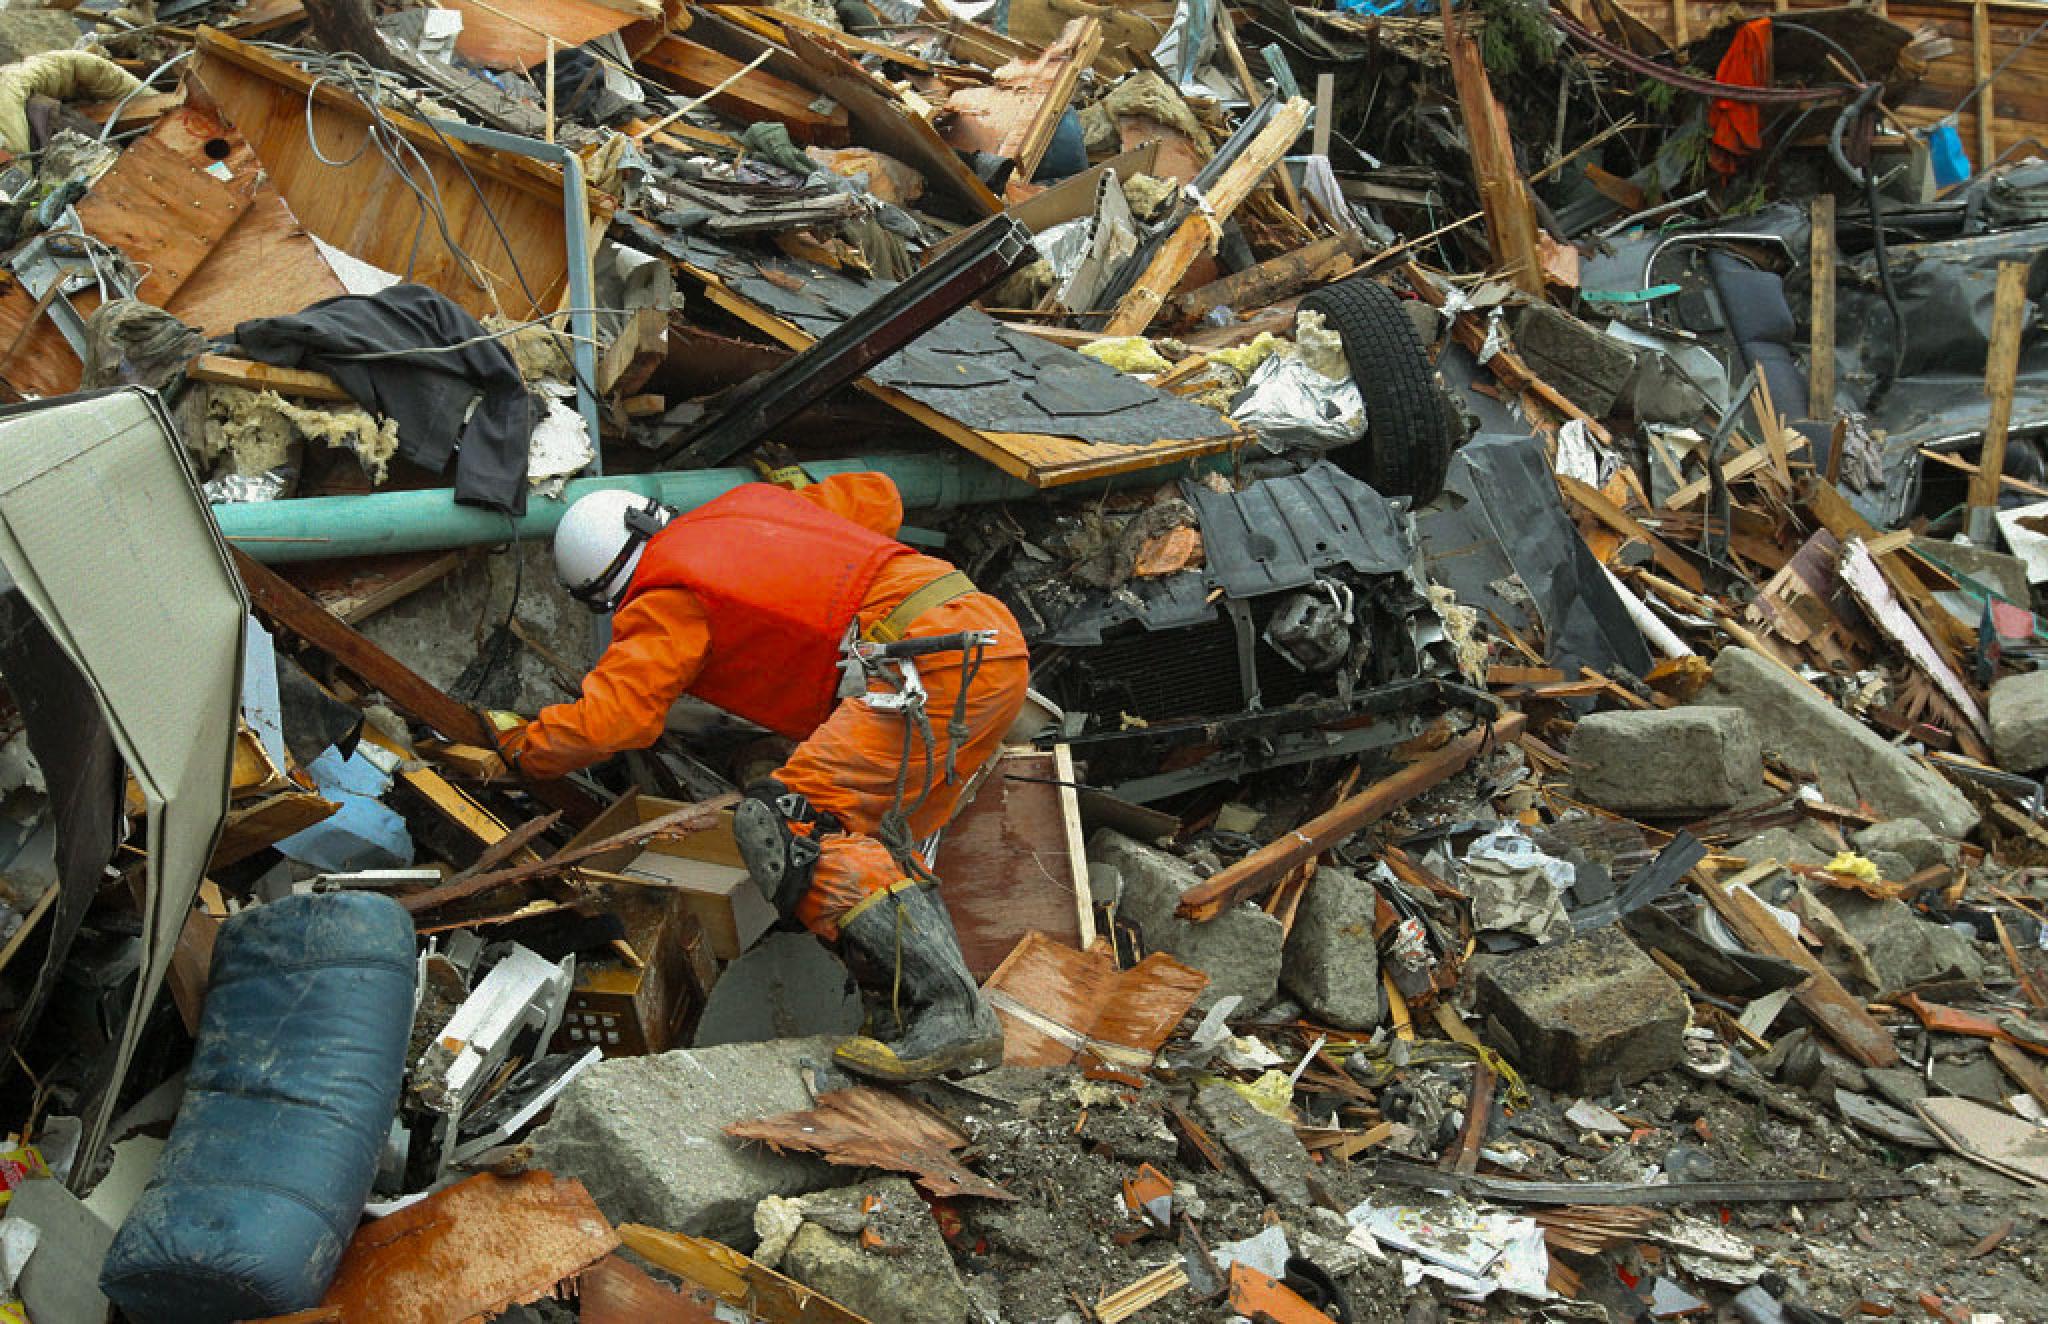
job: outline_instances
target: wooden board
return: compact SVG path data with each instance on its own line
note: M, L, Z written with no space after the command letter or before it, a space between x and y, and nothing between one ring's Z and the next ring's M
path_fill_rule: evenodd
M928 122L910 113L887 83L854 61L839 47L801 31L788 30L788 46L807 68L809 86L840 103L858 127L863 144L908 164L925 175L929 189L952 197L976 219L1001 212L1003 205Z
M746 72L747 63L687 38L671 36L663 38L641 56L638 68L649 77L675 91L692 96L703 96L738 75L737 81L706 102L711 109L746 122L773 120L784 124L797 144L840 147L851 141L848 112L842 105L823 113L813 107L819 98L810 90L758 69Z
M412 191L374 149L344 168L328 166L315 156L307 135L308 96L314 133L328 158L345 160L365 144L367 117L359 103L331 81L317 87L305 72L211 29L200 29L192 78L247 139L294 213L311 233L359 259L430 286L478 316L499 311L514 319L530 318L558 307L568 270L560 170L508 153L482 151L443 137L419 121L387 110L386 120L421 153L438 187L453 240L481 269L482 289L472 280L431 219L414 245L419 209ZM614 207L609 195L585 190L594 239Z
M1208 976L1158 952L1127 971L1119 971L1105 943L1081 953L1036 933L1026 938L984 985L984 993L1005 1025L1005 1066L1059 1066L1095 1058L1113 1067L1144 1069L1208 984Z
M493 1317L512 1304L532 1300L611 1253L620 1240L580 1182L537 1171L511 1179L483 1173L384 1218L363 1225L351 1242L322 1304L340 1309L345 1324L436 1324Z
M1040 933L1081 951L1094 940L1092 906L1070 754L1063 745L1057 751L1011 750L999 758L971 802L944 831L936 863L943 898L955 924L969 969L978 981L993 973L1027 933Z
M448 6L461 11L464 23L455 43L456 51L466 59L495 69L524 70L545 63L550 36L559 50L575 47L661 13L660 5L629 0L448 0Z
M957 89L946 104L955 116L945 135L947 142L960 151L981 151L1016 162L1015 180L1029 181L1034 175L1060 118L1069 107L1081 72L1091 65L1102 43L1102 25L1092 17L1068 22L1057 40L1031 59L1009 62L995 70L990 85Z

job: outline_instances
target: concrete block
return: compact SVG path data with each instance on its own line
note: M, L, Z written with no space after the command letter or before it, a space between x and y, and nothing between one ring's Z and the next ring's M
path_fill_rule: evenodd
M973 1317L973 1307L937 1223L911 1183L902 1177L891 1177L808 1197L803 1202L805 1221L792 1239L782 1261L782 1272L866 1319L911 1324L961 1324ZM864 1228L881 1241L875 1250L861 1244L858 1229Z
M1859 853L1869 856L1884 852L1892 852L1904 857L1914 872L1937 866L1956 866L1960 860L1960 843L1933 832L1923 821L1913 818L1897 818L1875 824L1852 833L1849 841Z
M859 1031L864 1018L859 996L844 965L811 934L776 931L728 964L712 989L696 1031L694 1048L811 1036L845 1036Z
M1826 696L1778 664L1750 650L1731 646L1715 657L1712 679L1699 695L1701 704L1741 708L1749 715L1765 754L1815 775L1824 794L1833 802L1852 806L1867 800L1884 817L1917 817L1948 836L1964 837L1980 818L1966 798L1937 773L1923 765L1829 701Z
M1499 1045L1522 1072L1550 1088L1586 1094L1633 1082L1676 1065L1684 1058L1683 1033L1689 1019L1689 1004L1679 986L1615 927L1608 926L1561 944L1474 960L1478 1009L1508 1041Z
M1711 813L1758 797L1763 790L1761 746L1747 714L1736 708L1688 707L1664 710L1589 713L1576 724L1568 748L1579 798L1620 813L1695 815Z
M1979 980L1985 975L1985 965L1973 942L1945 924L1923 918L1900 901L1874 898L1848 889L1821 888L1822 900L1848 933L1862 945L1879 979L1878 994L1887 994L1929 982L1952 979Z
M1195 1097L1195 1112L1207 1128L1244 1166L1261 1189L1281 1205L1298 1209L1311 1203L1310 1179L1313 1162L1290 1124L1261 1111L1226 1083L1206 1086Z
M581 1180L612 1223L636 1222L751 1247L753 1207L768 1195L796 1195L825 1188L844 1180L845 1173L811 1157L779 1156L759 1145L745 1145L723 1134L728 1123L808 1108L813 1102L800 1073L805 1066L829 1066L835 1037L821 1037L724 1046L605 1060L581 1074L556 1102L550 1121L533 1134L534 1166Z
M2048 671L2037 671L2003 678L1991 686L1988 715L1994 754L2001 767L2013 772L2030 774L2048 767Z
M1731 848L1729 853L1754 863L1774 859L1784 864L1823 866L1833 859L1835 853L1817 845L1792 828L1778 827L1762 832Z
M1174 915L1182 894L1203 880L1185 862L1105 827L1089 838L1089 858L1118 870L1124 892L1119 914L1137 924L1151 950L1165 952L1209 975L1211 981L1195 1007L1204 1010L1225 996L1242 995L1241 1014L1264 1007L1274 997L1282 965L1285 930L1277 919L1249 906L1238 906L1206 922L1189 922Z
M1302 1002L1318 1021L1341 1029L1368 1030L1378 1025L1386 1009L1373 928L1377 894L1370 883L1345 869L1322 868L1310 882L1285 943L1281 980L1291 995Z

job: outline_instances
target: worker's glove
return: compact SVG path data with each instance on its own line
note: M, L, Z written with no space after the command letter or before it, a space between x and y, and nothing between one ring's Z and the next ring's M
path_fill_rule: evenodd
M516 713L503 710L487 710L485 716L496 732L501 736L525 725L525 719Z
M814 480L797 460L794 452L785 444L774 442L763 442L757 446L749 461L765 481L792 490L797 490L810 485Z

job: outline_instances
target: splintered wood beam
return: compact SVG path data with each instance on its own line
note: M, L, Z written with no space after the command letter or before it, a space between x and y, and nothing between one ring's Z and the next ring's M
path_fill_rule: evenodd
M1544 278L1534 212L1526 185L1515 161L1512 138L1503 109L1495 97L1477 44L1468 27L1455 17L1452 6L1442 9L1445 43L1473 162L1493 258L1516 287L1539 298L1544 296Z
M1985 391L1990 410L1977 474L1972 477L1968 498L1973 521L1989 525L1990 513L1997 509L1999 484L2003 474L2026 305L2027 262L2011 261L2000 264L1997 282L1985 376ZM1972 537L1979 537L1980 530L1971 528Z
M815 108L818 96L806 88L758 70L748 71L744 62L683 37L667 36L642 55L638 63L642 72L675 91L699 97L733 81L708 99L710 108L749 122L771 120L784 124L797 144L839 147L850 142L848 111L836 106L828 114Z
M1835 381L1836 208L1834 195L1824 192L1816 195L1811 204L1810 270L1812 281L1810 313L1811 326L1808 417L1832 421L1836 413L1834 405Z
M1103 43L1100 21L1087 16L1068 23L1055 42L1030 60L1012 61L995 70L990 85L963 88L953 93L946 105L956 118L946 134L948 143L961 150L981 151L1016 162L1014 179L1030 181L1049 146L1058 121L1071 104L1080 74L1092 65Z
M323 652L385 696L400 713L457 742L496 748L496 733L482 713L452 698L264 564L230 545L231 557L253 605L269 622ZM567 782L530 781L525 784L534 796L561 810L576 824L588 822L598 810L595 802Z
M1248 197L1299 136L1308 116L1309 102L1297 96L1286 103L1208 191L1202 207L1190 214L1161 246L1146 269L1119 304L1102 335L1115 336L1142 334L1196 260L1214 244L1223 224Z
M354 398L330 376L320 372L274 366L213 353L199 355L184 370L189 380L235 386L257 391L270 390L286 396L351 403Z
M1523 713L1512 712L1449 742L1435 752L1389 776L1256 851L1183 894L1176 912L1183 919L1208 921L1235 905L1262 895L1303 862L1318 857L1373 822L1458 773L1482 753L1519 738L1527 722Z
M1258 309L1344 274L1365 255L1364 238L1355 231L1317 241L1226 276L1182 295L1175 303L1178 315L1192 322L1217 308Z

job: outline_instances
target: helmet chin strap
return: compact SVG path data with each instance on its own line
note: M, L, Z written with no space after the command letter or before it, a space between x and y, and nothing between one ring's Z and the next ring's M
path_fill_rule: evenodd
M643 506L630 507L624 512L623 521L626 537L619 550L605 568L586 583L569 587L570 596L595 612L607 613L616 609L628 583L620 583L615 590L606 591L621 576L645 544L667 524L670 515L657 499L649 497Z

